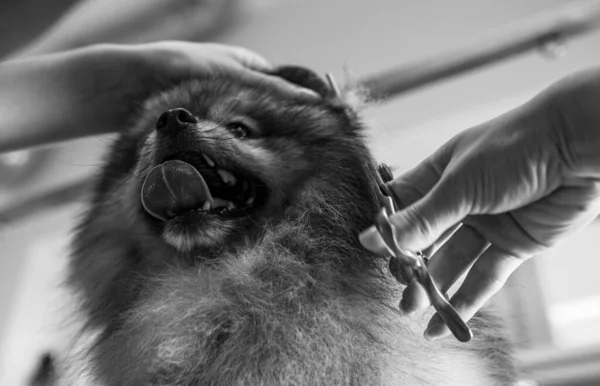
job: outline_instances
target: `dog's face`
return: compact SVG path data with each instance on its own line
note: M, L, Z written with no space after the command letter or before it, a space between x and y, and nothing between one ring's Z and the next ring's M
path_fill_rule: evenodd
M329 184L328 190L347 190L347 186L339 180L352 170L365 170L368 152L361 147L360 134L353 116L320 78L308 70L296 67L282 67L273 74L299 85L316 91L321 98L284 98L271 92L266 85L220 76L192 81L157 96L147 103L141 120L118 147L118 153L131 155L126 159L121 155L108 171L111 181L122 180L124 191L118 199L125 210L132 211L135 224L145 234L160 235L163 241L180 252L188 252L200 248L215 248L244 234L284 213L286 208L322 198L323 184ZM306 182L318 176L322 185L310 191L306 189ZM365 177L360 172L348 182L358 184L356 180Z

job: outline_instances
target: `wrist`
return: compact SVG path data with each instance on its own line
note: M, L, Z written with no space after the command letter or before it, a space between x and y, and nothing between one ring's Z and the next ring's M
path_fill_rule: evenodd
M52 139L48 136L55 130L46 130L49 126L60 130L64 119L60 114L59 106L65 94L57 70L63 60L58 54L33 58L17 59L6 62L0 64L0 113L2 117L0 124L0 151L14 150L18 148L37 145Z
M559 149L569 169L576 176L585 177L600 178L600 67L590 70L582 71L566 77L560 80L547 89L544 96L545 103L544 112L552 117L553 129L559 141Z

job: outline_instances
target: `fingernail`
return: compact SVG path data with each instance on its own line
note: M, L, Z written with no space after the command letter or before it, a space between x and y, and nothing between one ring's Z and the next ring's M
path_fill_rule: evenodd
M313 98L321 98L321 95L317 92L311 89L304 87L291 83L286 82L286 86L291 90L297 94L295 95L301 94L308 97Z
M316 92L312 90L302 87L296 87L297 91L314 98L320 98L321 96Z
M401 311L404 316L412 316L416 311L413 307L411 310L410 304L407 300L407 299L402 298L399 304L400 311Z
M428 326L424 333L424 336L426 340L430 341L434 341L441 338L445 336L444 331L445 325L441 324L436 324Z
M364 231L359 234L359 241L363 247L373 252L377 253L379 252L378 237L379 235L375 228L376 227L370 227Z
M405 316L410 316L415 314L420 308L418 302L415 302L411 295L411 289L413 289L416 283L416 279L414 276L405 289L402 294L402 298L399 305L400 309Z
M434 341L443 337L447 335L449 331L446 326L438 315L439 314L435 314L432 318L427 327L424 333L425 339L429 341Z
M440 338L439 337L433 333L432 332L429 327L425 330L424 334L424 338L428 341L434 341Z
M363 231L359 234L359 238L363 243L363 240L367 240L373 233L375 231L375 227L373 226L371 226Z

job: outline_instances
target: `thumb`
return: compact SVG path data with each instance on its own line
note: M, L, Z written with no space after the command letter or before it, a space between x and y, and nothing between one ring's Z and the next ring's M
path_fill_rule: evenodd
M222 46L226 53L233 59L238 62L243 66L250 69L258 71L268 71L273 69L273 65L265 58L259 54L245 48L234 46Z
M407 207L391 215L390 220L396 231L396 239L401 248L412 251L421 251L432 245L443 235L461 221L469 214L471 205L465 189L461 189L462 184L455 178L449 178L445 174L424 196ZM376 228L372 226L360 234L359 239L364 247L378 254L387 254L384 243Z
M408 207L391 215L390 220L395 227L398 244L403 248L412 251L420 251L432 245L449 230L459 223L469 214L471 206L465 189L461 189L462 184L454 178L443 176L435 186L423 197Z

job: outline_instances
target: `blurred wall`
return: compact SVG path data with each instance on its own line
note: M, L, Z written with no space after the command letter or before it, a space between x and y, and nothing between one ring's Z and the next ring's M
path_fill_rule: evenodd
M293 0L285 1L249 0L245 7L260 7L261 13L253 13L239 20L232 30L220 38L222 42L245 46L261 53L275 63L295 63L309 66L320 72L331 71L342 81L342 65L359 75L369 74L387 67L420 59L462 44L485 32L553 7L574 2L554 0L456 0L451 2L442 0ZM386 105L373 108L368 114L376 123L372 136L372 145L378 158L404 170L413 166L458 131L494 116L521 103L553 81L580 68L600 63L600 35L596 34L571 42L568 56L557 61L548 61L532 54L451 80L405 96ZM0 349L0 384L7 384L2 377L15 372L19 364L11 350L17 349L11 342L24 341L23 347L33 351L36 340L32 323L24 324L24 320L34 320L40 329L44 324L37 312L26 306L41 303L31 299L50 295L46 287L30 288L38 283L49 283L35 275L49 274L32 269L30 262L39 258L40 248L33 245L37 241L50 243L49 234L53 240L64 237L77 208L70 208L54 220L42 220L43 227L50 227L55 230L43 237L44 229L34 222L3 234L0 261ZM107 144L106 137L75 141L59 146L59 151L45 174L27 187L28 192L93 173ZM56 256L55 247L49 247L48 259L62 265L63 257ZM0 191L0 201L4 202L21 193L13 191ZM588 260L589 273L600 269L600 262ZM27 296L23 296L18 283L29 282ZM570 268L558 258L555 263L558 270ZM589 291L579 287L576 291Z

